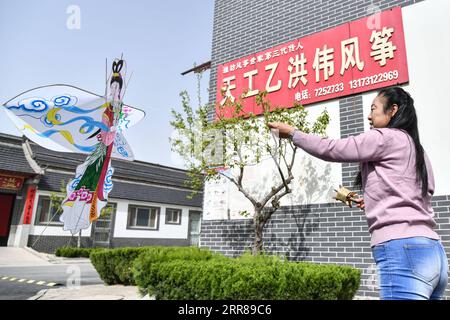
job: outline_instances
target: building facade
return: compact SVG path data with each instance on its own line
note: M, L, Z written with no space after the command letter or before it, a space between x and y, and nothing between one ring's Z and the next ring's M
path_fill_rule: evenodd
M217 95L218 78L226 85L241 85L237 82L226 82L220 72L225 72L224 65L231 61L260 53L272 47L272 55L286 43L318 34L334 28L338 29L344 24L367 18L376 23L377 14L400 8L405 46L403 50L406 55L408 79L400 85L413 96L418 116L422 143L432 163L436 181L436 191L432 199L438 233L448 253L450 252L450 171L447 164L450 156L450 147L441 140L447 131L447 119L450 114L445 102L450 82L447 76L450 66L445 54L450 48L447 36L450 32L450 24L445 15L450 9L450 3L442 0L410 1L401 0L379 1L360 0L356 1L341 0L303 1L278 0L270 1L244 0L215 0L210 87L210 104L220 101ZM371 254L370 237L364 213L356 208L350 208L332 200L333 190L341 184L353 190L353 182L360 166L356 163L347 164L327 163L310 157L299 151L298 161L295 165L296 180L292 182L293 194L282 199L282 208L275 213L264 230L265 249L286 256L289 260L350 265L363 271L358 296L377 297L379 288L375 264ZM238 214L243 210L253 211L250 204L227 180L205 184L204 201L204 219L201 232L201 245L231 256L236 256L251 248L254 236L253 219ZM331 117L327 133L330 138L343 138L369 130L367 118L376 90L370 90L306 104L306 108L312 120L326 109ZM264 173L271 171L269 164L248 168L246 179L248 185L256 185L255 191L265 187ZM245 76L246 84L257 71L249 71ZM450 285L446 292L446 299L450 298ZM215 109L210 109L211 120L215 115ZM323 44L333 39L323 39ZM272 71L271 67L266 67L265 71ZM275 73L272 83L277 82Z
M59 215L52 203L52 196L61 193L61 189L73 176L76 166L84 161L86 155L71 153L61 153L47 150L24 138L4 134L0 134L0 232L1 246L29 246L39 251L51 253L57 248L68 245L75 246L80 242L81 247L109 247L167 245L172 246L181 246L198 245L202 207L202 191L192 198L188 198L192 190L185 186L186 174L184 170L138 161L111 160L116 172L112 178L114 186L108 200L108 209L87 229L78 234L72 236L69 231L63 231L62 224L59 220Z

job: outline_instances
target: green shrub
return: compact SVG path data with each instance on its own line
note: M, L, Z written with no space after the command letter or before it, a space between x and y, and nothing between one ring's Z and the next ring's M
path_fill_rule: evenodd
M92 263L102 279L105 283L110 285L114 284L135 285L136 272L138 281L145 283L146 270L152 263L157 262L170 261L176 259L196 260L207 259L218 255L212 253L206 249L201 249L194 247L141 247L137 248L119 248L93 253L90 257ZM133 268L133 262L137 259L134 269Z
M120 248L93 252L90 256L90 260L97 271L101 279L108 285L117 284L130 285L134 285L134 282L131 268L134 260L143 252L149 250L149 247L139 247L137 248Z
M252 252L246 251L240 257L234 258L237 260L244 263L261 263L268 264L279 263L285 261L285 257L266 253L260 253L256 256L251 253Z
M286 300L290 299L299 300L322 300L351 299L359 288L360 271L351 267L331 265L320 265L309 263L286 262L268 257L257 257L253 260L247 256L242 259L213 259L198 261L175 260L170 262L154 263L150 265L145 278L148 283L148 292L155 295L156 299L221 300L266 300Z
M106 250L105 249L99 248L87 248L67 247L61 247L56 249L55 254L56 256L61 257L66 257L70 258L81 257L89 258L91 252L102 250Z
M151 279L148 279L149 271L153 263L162 263L175 260L194 261L198 261L214 259L228 259L217 253L213 253L208 249L203 249L195 247L155 247L140 255L133 263L133 273L136 285L137 284L144 293Z

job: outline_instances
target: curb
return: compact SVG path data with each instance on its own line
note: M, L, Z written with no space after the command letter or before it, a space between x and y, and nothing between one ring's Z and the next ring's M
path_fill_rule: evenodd
M119 288L110 288L109 286L101 285L95 285L89 286L81 286L79 289L83 291L74 290L70 288L64 287L57 289L45 289L40 291L34 296L27 299L28 300L155 300L155 297L146 295L142 297L135 291L131 293L129 289L137 288L132 286L119 286Z
M90 263L90 259L88 258L76 258L56 257L57 256L51 254L41 253L29 247L24 247L22 248L39 258L48 262L52 264L59 264L86 263Z
M53 258L55 259L50 259L47 261L53 264L84 264L91 263L91 262L89 258L70 258L58 257Z
M29 298L26 299L29 300L38 300L50 289L45 289L41 290L35 295Z
M30 247L24 246L23 249L28 252L39 258L48 262L51 262L48 256L45 254L38 252Z

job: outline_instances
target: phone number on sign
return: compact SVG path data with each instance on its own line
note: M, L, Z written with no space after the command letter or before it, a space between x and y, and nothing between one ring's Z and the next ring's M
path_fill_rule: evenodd
M392 71L381 73L374 75L350 81L349 80L350 88L353 89L361 87L366 86L367 86L383 82L390 81L397 79L398 79L399 75L398 70L392 70Z
M399 74L398 70L392 70L392 71L380 73L374 75L361 78L354 80L349 81L350 89L355 89L380 83L395 80L399 78ZM327 86L314 89L315 93L315 97L324 96L335 93L343 92L345 88L343 82L336 84Z
M328 95L329 94L335 93L339 92L344 91L344 82L343 84L342 82L337 84L324 87L318 88L315 89L315 97Z

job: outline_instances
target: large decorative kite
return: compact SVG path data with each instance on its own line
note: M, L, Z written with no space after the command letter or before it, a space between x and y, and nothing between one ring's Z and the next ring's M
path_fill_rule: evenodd
M108 195L113 188L113 184L111 179L114 169L111 165L111 158L116 158L133 161L133 153L122 132L142 119L145 115L144 111L123 104L122 100L125 89L125 61L117 58L112 65L112 71L107 83L107 88L104 97L70 85L49 85L32 89L18 95L4 104L7 114L22 133L37 144L49 149L62 152L75 152L89 154L84 163L80 164L76 169L75 177L66 186L67 195L62 203L63 212L60 217L60 221L64 223L64 230L69 230L74 234L89 227L90 223L98 218L102 209L106 206Z

